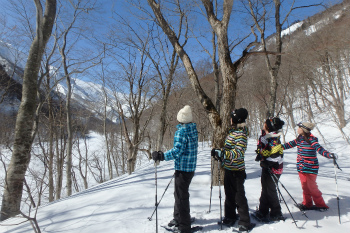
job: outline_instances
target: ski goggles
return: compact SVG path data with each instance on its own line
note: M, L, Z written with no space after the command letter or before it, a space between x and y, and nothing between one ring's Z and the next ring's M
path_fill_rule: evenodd
M303 122L300 122L296 125L298 126L305 129L309 131L310 131L312 130L301 123Z

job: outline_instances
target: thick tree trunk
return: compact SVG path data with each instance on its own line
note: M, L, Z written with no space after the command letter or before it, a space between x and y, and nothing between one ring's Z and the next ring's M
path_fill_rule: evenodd
M55 20L56 10L56 0L47 0L44 15L43 14L43 10L39 0L34 0L37 8L37 33L32 43L24 72L23 80L22 99L17 115L15 131L15 137L12 157L7 172L7 179L5 183L5 188L2 201L1 214L1 220L4 220L19 213L22 195L24 178L26 172L30 161L30 155L32 143L32 133L37 102L37 93L38 87L37 80L43 54L47 43L51 35L53 25Z
M130 148L129 146L129 151L128 155L127 166L128 173L129 175L133 173L132 172L136 171L135 170L137 154L138 148L137 148L133 146L131 146Z

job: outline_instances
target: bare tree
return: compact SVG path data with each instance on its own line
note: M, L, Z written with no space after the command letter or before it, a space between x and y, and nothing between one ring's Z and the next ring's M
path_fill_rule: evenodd
M73 74L83 73L83 72L92 67L97 65L101 61L98 61L100 54L93 56L89 56L86 58L82 58L75 62L68 62L68 54L78 41L80 36L76 37L75 41L69 43L68 39L68 35L75 29L75 25L80 16L81 15L90 11L94 9L95 2L90 3L90 1L79 0L76 2L70 1L73 8L73 12L71 22L69 22L67 28L64 29L62 33L62 45L59 45L59 50L62 57L62 61L64 74L66 79L67 87L66 109L67 117L67 157L66 164L67 194L69 197L72 193L72 157L73 137L72 124L71 101L72 91L71 78ZM82 65L87 63L91 64L86 67L81 67ZM82 34L81 30L78 34Z
M7 179L2 201L1 216L2 221L19 213L23 187L24 176L30 160L30 153L33 140L32 136L33 132L34 117L36 108L38 87L37 80L43 54L47 43L51 35L52 30L56 15L56 0L47 0L45 4L45 13L39 0L34 0L37 10L37 21L36 36L33 41L30 49L24 73L23 80L22 101L17 115L15 139L11 161L8 168L7 175Z
M190 58L183 46L179 43L179 39L174 32L172 27L162 13L162 5L154 0L147 0L152 9L158 24L167 36L182 61L193 89L204 108L208 116L208 118L214 130L213 136L214 134L213 147L217 148L222 147L224 143L224 139L230 126L229 117L230 112L235 108L236 93L239 68L242 63L249 55L248 50L253 44L249 44L240 58L233 63L230 54L231 51L228 39L228 27L233 7L233 0L224 0L222 5L221 20L217 16L217 14L214 8L213 1L207 0L202 0L202 3L205 9L208 21L217 38L218 55L220 66L220 70L222 77L222 97L220 110L220 114L211 100L203 90L199 82L198 77ZM185 13L181 9L180 1L175 1L176 6L181 14ZM216 179L213 183L217 183Z
M163 145L164 136L167 128L167 122L166 118L168 106L168 102L171 90L176 73L177 66L178 66L179 57L174 49L171 53L172 54L168 54L168 46L166 42L163 42L162 38L158 35L157 39L159 43L160 51L156 51L159 60L157 62L149 51L147 55L151 60L156 71L157 75L161 89L161 105L160 118L160 122L157 139L156 150L161 150ZM160 60L165 60L166 62L165 67L162 67ZM179 22L180 26L182 23L182 19L180 19ZM180 36L182 30L179 30L178 35ZM186 39L184 43L186 43Z
M107 107L108 109L109 96L106 89L106 81L104 68L104 64L102 62L102 69L101 76L103 97L104 101L103 106L104 106L103 113L103 131L105 139L106 144L107 162L109 177L109 179L113 179L113 146L112 148L113 142L108 138L107 123L108 118L108 114ZM118 175L118 167L116 167L116 172Z
M280 70L282 64L283 46L283 40L282 27L287 21L292 11L302 8L305 8L319 6L322 4L310 4L302 6L294 7L295 0L290 3L284 4L286 11L282 16L281 9L283 2L284 1L276 0L263 1L259 0L248 0L250 14L254 22L256 29L260 32L260 37L261 51L265 58L266 65L270 79L269 98L267 106L267 117L271 117L275 116L276 112L276 107L278 87L279 83L278 79ZM275 32L273 36L274 40L272 45L268 45L267 40L266 29L270 23L269 22L271 16L269 15L270 10L274 13L273 17L274 23L274 28ZM271 9L269 5L273 5ZM257 36L254 32L254 34L257 39ZM268 41L271 42L271 39Z
M209 97L205 94L200 84L196 73L194 69L191 61L183 46L179 43L179 39L163 15L160 4L153 0L148 0L148 2L151 7L156 18L157 22L167 36L172 45L177 53L181 59L184 65L187 72L193 88L204 107L207 111L207 113L214 128L221 126L221 121L220 117L213 104ZM229 15L232 8L232 4L227 7L231 8L226 11L224 26L227 26L228 22ZM210 9L211 3L210 1L206 1L208 12L214 13ZM213 18L215 14L211 14ZM232 102L232 99L227 101ZM179 8L179 2L177 2L178 6ZM234 106L232 103L230 107ZM231 61L231 58L228 59ZM234 90L231 92L230 93L234 92ZM224 67L224 63L222 67ZM228 86L232 87L231 85Z
M144 139L147 126L152 116L152 111L145 117L145 110L150 108L152 100L154 96L151 86L152 81L149 72L149 66L147 63L146 48L148 44L148 37L140 50L141 51L133 52L131 50L127 58L119 57L120 61L119 64L123 72L119 80L123 80L123 85L115 84L117 83L112 84L114 92L116 104L116 108L121 119L121 123L123 128L123 135L128 148L127 165L128 174L130 174L134 171L139 148ZM127 87L126 91L119 88L121 87ZM141 120L144 115L145 120ZM128 125L132 125L129 128Z
M175 50L181 59L187 72L188 77L194 90L207 113L210 122L214 130L214 138L213 147L221 147L223 144L224 138L230 125L229 120L229 114L235 106L236 93L239 68L242 63L249 55L248 50L253 44L248 45L239 59L232 63L230 45L228 41L228 27L233 6L233 1L229 0L223 1L222 7L222 16L220 20L216 15L213 2L208 0L202 0L202 3L205 9L208 21L217 38L218 55L220 66L220 70L222 77L223 94L220 109L223 111L219 113L211 100L203 90L199 82L198 77L190 58L183 46L179 43L179 39L174 32L162 12L162 6L154 0L148 0L148 2L151 7L156 18L157 22L167 36L169 40L172 44ZM180 1L175 1L179 12L184 13L181 9Z
M274 6L274 10L275 14L274 16L276 33L275 34L275 54L272 59L267 51L269 50L266 40L265 35L266 27L266 23L269 17L268 12L267 6L270 2L256 0L256 1L249 0L249 5L250 13L254 21L255 26L258 30L260 34L260 39L263 51L265 55L265 59L267 67L270 77L270 98L268 104L267 117L271 117L275 115L276 101L277 96L278 80L278 73L281 65L282 55L282 26L286 20L289 13L281 24L280 19L280 10L281 4L280 0L273 0Z

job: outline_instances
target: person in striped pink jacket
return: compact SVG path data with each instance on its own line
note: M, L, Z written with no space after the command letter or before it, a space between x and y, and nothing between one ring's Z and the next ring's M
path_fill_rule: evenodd
M314 136L310 131L315 127L315 123L305 122L300 122L298 125L299 127L297 131L298 137L294 140L289 142L282 145L284 150L296 147L298 148L297 153L297 169L300 179L303 192L303 202L297 206L302 210L313 209L321 209L325 210L329 209L324 200L322 196L322 192L318 188L316 181L317 176L319 168L319 164L316 152L325 157L330 159L334 157L335 155L329 152L322 147L318 142L318 138Z

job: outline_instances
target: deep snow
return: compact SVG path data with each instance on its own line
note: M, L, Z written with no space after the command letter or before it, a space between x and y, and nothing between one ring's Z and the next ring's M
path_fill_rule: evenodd
M154 212L155 194L155 171L152 161L149 161L131 175L124 175L71 196L46 205L39 208L37 218L42 232L57 232L74 233L78 232L91 233L101 232L106 233L156 232L156 214L153 215L152 221L147 220ZM299 227L296 227L286 207L282 202L282 211L287 221L263 225L258 223L253 232L287 232L292 233L296 232L319 233L333 232L342 233L348 232L350 224L350 198L349 193L350 187L349 170L350 164L347 154L350 147L342 143L338 147L342 151L336 151L339 156L338 162L343 171L337 170L340 201L341 225L338 220L337 197L333 161L319 155L320 167L317 181L326 203L331 207L327 212L307 211L308 219L293 205L293 201L280 185L282 193ZM190 186L191 215L196 218L194 225L200 225L204 227L202 232L233 232L228 227L220 231L217 222L220 217L218 186L213 188L211 212L207 213L209 209L210 187L211 180L210 173L210 147L200 144L196 174ZM250 138L246 156L246 163L247 179L245 184L246 194L251 212L255 210L259 200L260 192L260 168L258 163L254 161L256 141ZM302 193L299 178L295 167L296 149L285 150L285 170L280 180L298 203L302 201ZM173 195L173 180L159 206L158 212L159 232L167 232L159 225L166 225L172 218L174 200ZM160 199L173 174L173 162L161 162L157 168L158 186L158 200ZM14 218L1 222L0 232L34 232L28 222L22 223L24 218ZM221 191L224 199L224 190L221 186ZM333 145L337 145L335 141Z

